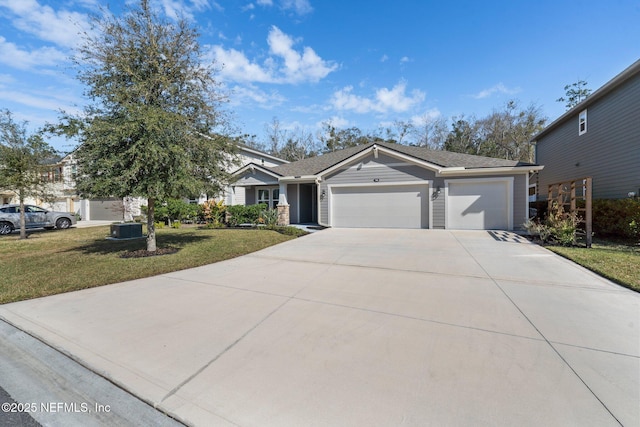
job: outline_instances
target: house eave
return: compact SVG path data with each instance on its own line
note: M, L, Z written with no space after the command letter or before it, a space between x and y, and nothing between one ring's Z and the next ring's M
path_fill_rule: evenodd
M362 150L334 165L318 173L317 176L321 178L332 173L353 162L361 158L367 157L369 155L373 155L376 159L380 153L383 153L389 156L411 163L436 172L436 173L440 171L442 167L406 154L375 144Z
M279 182L282 183L314 183L320 178L316 175L304 175L302 176L287 176L279 178Z
M270 160L284 164L290 163L289 161L276 157L258 150L253 149L245 145L239 147L240 151L244 151Z
M470 169L462 168L445 168L438 172L436 176L448 177L451 176L471 176L494 175L502 175L525 174L532 172L536 172L543 169L545 166L535 165L529 165L525 166L504 167L482 168L474 168Z

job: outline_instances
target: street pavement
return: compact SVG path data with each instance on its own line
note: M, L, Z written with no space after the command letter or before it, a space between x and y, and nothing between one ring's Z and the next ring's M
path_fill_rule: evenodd
M618 286L518 236L507 232L408 230L329 229L232 260L134 281L0 306L0 318L38 338L134 396L185 424L207 426L388 426L393 425L502 426L640 425L640 295ZM2 384L16 401L43 399L39 395L19 394ZM144 424L137 413L122 410L123 418L132 425ZM116 407L122 404L105 397L94 401ZM42 419L60 426L50 414Z

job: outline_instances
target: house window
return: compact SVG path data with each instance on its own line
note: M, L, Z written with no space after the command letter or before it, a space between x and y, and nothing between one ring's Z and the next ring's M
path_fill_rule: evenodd
M267 205L271 209L276 209L278 203L279 197L279 188L261 188L257 190L258 194L257 200L258 204L263 203Z
M530 184L529 186L528 193L529 199L528 197L529 202L535 202L537 198L537 184Z
M587 132L587 111L586 109L579 113L579 135L581 135Z

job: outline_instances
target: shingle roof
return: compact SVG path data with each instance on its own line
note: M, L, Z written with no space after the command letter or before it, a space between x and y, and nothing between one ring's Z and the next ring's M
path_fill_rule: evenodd
M317 175L335 165L373 146L374 144L433 164L443 168L452 167L463 167L468 169L525 166L531 166L532 164L509 160L451 152L397 144L376 142L349 148L274 167L266 168L281 176L294 176Z

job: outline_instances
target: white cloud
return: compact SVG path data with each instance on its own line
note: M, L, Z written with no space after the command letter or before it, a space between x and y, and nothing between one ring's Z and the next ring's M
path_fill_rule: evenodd
M380 62L385 62L389 59L388 55L384 54L380 59Z
M39 4L37 0L0 0L0 6L10 10L15 17L12 20L13 25L17 28L25 32L36 36L42 40L51 42L64 47L73 47L78 43L79 39L78 34L82 31L90 28L87 15L77 12L72 12L64 10L60 10L56 11L49 6Z
M406 63L411 61L411 59L409 57L405 56L400 59L400 63Z
M232 91L231 104L234 105L248 105L246 104L256 105L261 108L268 109L282 105L287 99L276 91L267 92L253 85L240 86L238 85L231 89Z
M233 49L226 50L221 46L212 46L212 54L217 62L223 64L223 68L221 72L222 77L232 81L245 82L280 83L294 84L308 81L313 82L319 81L339 67L331 61L327 61L318 56L312 48L304 46L301 52L294 50L295 41L288 35L284 33L278 28L274 26L270 30L267 40L270 55L261 64L250 60L243 52Z
M22 50L13 43L7 41L4 37L0 36L0 62L15 68L25 70L45 66L52 66L64 61L67 59L66 54L53 47L43 47L30 51Z
M506 87L503 83L499 83L490 88L485 89L474 95L471 96L476 99L482 99L487 98L497 93L511 95L515 94L521 91L520 87L511 89Z
M0 99L39 109L57 111L63 107L66 111L70 111L70 107L73 103L68 97L60 96L56 96L56 94L50 94L38 93L30 94L22 91L0 90Z
M441 117L442 115L439 109L435 108L432 108L419 115L415 115L410 118L411 123L416 126L423 126L428 123L432 121Z
M16 82L16 80L12 75L6 74L0 74L0 85L9 84Z
M191 20L195 20L194 13L203 11L212 8L208 0L189 0L189 4L187 4L187 0L159 0L159 5L167 17L176 21L182 18ZM217 10L221 11L224 9L215 1L211 3Z
M312 12L313 9L308 0L282 0L281 7L285 10L292 10L299 15L304 15Z
M308 0L279 0L279 6L282 10L286 11L290 10L299 15L304 15L312 12L313 8ZM274 7L274 0L257 0L256 3L258 6L269 7Z
M381 88L377 90L372 98L363 97L353 93L353 86L346 87L334 93L330 102L333 107L338 110L347 110L362 114L372 112L382 113L395 112L405 112L412 108L424 100L425 96L424 92L417 90L413 90L410 95L406 95L406 82L401 81L392 88Z
M349 127L351 124L351 122L343 117L339 116L332 116L331 118L320 121L315 124L315 128L322 129L327 123L334 127L338 129L343 129Z

